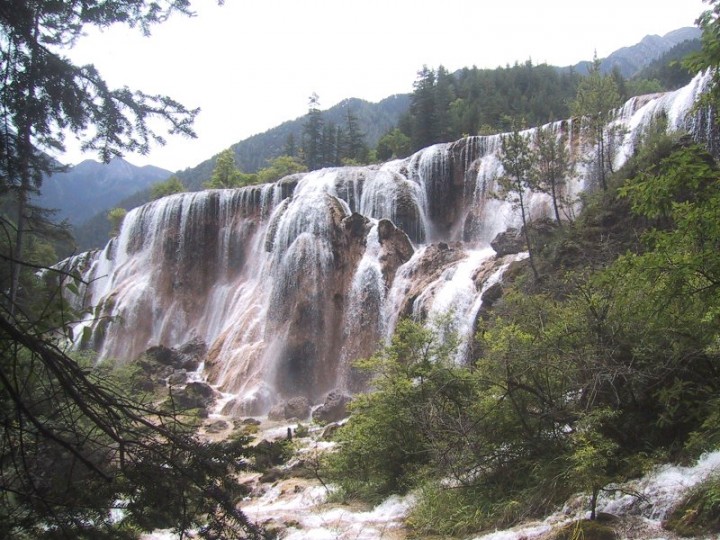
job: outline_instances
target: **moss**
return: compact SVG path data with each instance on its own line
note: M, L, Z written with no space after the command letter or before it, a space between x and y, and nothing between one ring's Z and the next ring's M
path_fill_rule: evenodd
M665 528L681 536L690 537L720 533L720 475L714 475L691 491L672 512L664 524Z
M619 537L613 528L596 520L580 520L565 525L549 535L546 540L617 540Z

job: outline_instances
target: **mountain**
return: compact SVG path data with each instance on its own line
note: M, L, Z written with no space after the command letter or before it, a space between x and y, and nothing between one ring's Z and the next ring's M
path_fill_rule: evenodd
M98 213L104 213L123 199L157 182L168 178L172 173L167 170L153 166L138 167L121 158L116 158L106 164L91 160L86 160L64 172L44 178L40 195L35 198L36 203L46 208L57 209L57 220L67 219L73 226L82 223Z
M410 94L397 94L384 99L376 104L356 98L346 99L321 113L324 122L343 127L348 109L357 117L361 131L365 134L366 143L371 147L375 146L382 135L397 125L400 118L408 109L410 104ZM254 172L266 166L269 160L284 153L287 140L290 135L294 137L296 144L300 146L305 118L301 117L283 123L263 133L254 135L231 146L235 154L236 163L243 172ZM216 155L194 167L178 172L177 175L189 190L201 190L202 183L210 178L215 163Z
M625 78L632 77L649 64L677 45L685 41L700 39L701 29L694 27L685 27L669 32L663 36L653 35L646 36L637 44L619 49L615 51L601 61L601 72L610 73L616 67ZM586 74L591 62L585 61L572 66L579 74Z
M661 36L647 36L638 44L615 51L602 61L602 70L610 72L616 65L625 76L637 75L641 77L658 78L673 89L687 83L687 79L681 68L669 69L663 62L664 57L675 59L677 55L696 48L700 32L697 28L682 28ZM395 127L409 109L412 94L398 94L387 98L377 103L372 103L356 98L347 99L321 113L324 121L343 126L348 108L356 116L369 146L374 147L383 134ZM296 145L300 145L305 117L300 117L238 142L232 146L238 166L246 172L254 172L266 165L268 160L284 153L287 140L290 135L294 137ZM88 249L100 246L105 242L110 227L104 215L105 207L101 214L91 218L76 228L76 238L81 249ZM215 164L216 155L193 167L175 173L189 190L201 190L203 182L210 178ZM129 210L149 200L149 190L145 189L134 192L132 196L116 202L111 206L121 206ZM570 68L585 73L590 62L582 62ZM655 71L638 72L652 63ZM660 69L671 70L670 74L658 74ZM454 76L460 78L464 70L459 70ZM509 115L508 110L499 112Z

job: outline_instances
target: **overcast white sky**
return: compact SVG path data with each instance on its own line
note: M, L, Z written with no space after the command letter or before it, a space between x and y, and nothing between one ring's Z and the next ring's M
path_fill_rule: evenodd
M228 0L220 7L215 0L193 0L196 17L175 16L144 38L139 31L117 26L102 32L93 30L67 54L77 63L94 63L111 85L170 95L190 108L202 108L195 125L198 139L170 137L165 147L154 147L148 156L126 156L134 165L154 164L174 171L196 165L234 143L305 114L310 93L318 93L323 110L350 96L376 102L392 94L410 92L418 70L424 65L435 68L442 64L451 71L468 66L492 68L525 60L564 66L592 58L594 49L601 58L619 48L637 43L647 34L663 34L680 27L691 26L707 5L700 0L245 0ZM62 160L73 164L87 157L71 151Z

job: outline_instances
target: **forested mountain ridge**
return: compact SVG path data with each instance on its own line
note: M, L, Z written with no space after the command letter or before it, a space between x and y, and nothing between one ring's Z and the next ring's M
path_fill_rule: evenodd
M657 59L672 48L685 41L700 39L701 31L696 27L685 27L670 32L662 36L656 35L647 35L639 43L616 50L601 61L601 71L607 74L617 69L622 76L628 78L636 75L651 62ZM590 64L589 62L581 62L574 65L573 69L581 74L586 74Z
M58 210L56 216L58 220L66 219L73 225L79 225L98 213L105 212L119 201L147 188L157 182L165 179L171 175L171 171L150 165L138 167L121 158L116 158L106 164L91 160L86 160L63 172L56 173L47 177L43 181L40 193L35 200L42 207Z
M493 69L465 68L451 74L442 68L435 70L424 68L419 71L413 93L392 96L376 104L357 99L348 99L320 113L323 123L343 127L348 110L356 116L368 147L375 148L375 159L380 160L407 156L413 151L435 143L457 139L466 134L486 134L508 131L518 119L528 126L572 116L568 104L574 98L581 76L574 70L528 62ZM655 71L636 75L654 79L650 85L631 88L633 79L623 86L621 98L629 98L628 91L651 92L674 89L688 82L691 74L679 67L671 68L666 65L673 57L657 56L660 50L688 52L679 45L674 50L671 45L681 39L699 35L696 28L682 28L662 37L646 36L641 43L612 54L608 58L620 58L628 55L620 51L632 51L633 65L638 65L643 54L651 55L644 62L657 64ZM303 144L303 130L308 119L306 115L239 142L231 146L238 169L248 173L266 166L269 159L288 153L288 139L292 139L298 154ZM99 247L106 241L110 228L104 211L76 228L76 239L81 250ZM176 173L188 190L199 190L211 176L216 163L217 155L196 166ZM144 190L114 204L128 210L150 200L149 190ZM582 69L586 71L588 63L582 63ZM672 70L672 78L666 74Z
M398 94L384 99L377 103L373 103L357 98L348 98L320 113L324 122L343 126L348 109L357 117L360 129L365 135L365 140L369 147L374 147L382 135L396 125L401 115L406 112L410 102L410 94ZM305 116L283 123L262 133L254 135L231 146L238 168L245 172L253 173L267 165L269 160L285 153L288 137L293 137L298 149L302 139ZM190 190L201 189L203 182L210 178L217 155L193 167L177 172L177 175Z

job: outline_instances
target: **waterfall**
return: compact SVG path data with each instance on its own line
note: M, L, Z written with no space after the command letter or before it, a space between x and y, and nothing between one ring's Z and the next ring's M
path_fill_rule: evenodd
M488 244L499 233L520 225L520 217L511 204L495 197L497 178L503 173L499 153L503 134L471 137L426 148L409 157L379 165L326 169L290 176L271 184L234 189L175 194L128 212L119 234L102 250L80 255L60 264L78 270L88 285L68 296L77 308L93 308L74 330L76 346L95 349L101 359L131 361L152 345L178 346L194 338L208 345L204 376L221 391L238 397L231 405L240 413L261 413L280 400L303 395L316 402L333 389L357 390L352 361L372 353L393 331L400 317L411 317L431 323L444 315L461 341L458 362L467 360L484 290L501 280L506 265L523 255L498 258ZM607 132L614 137L616 169L632 154L641 135L656 119L665 118L668 130L687 130L700 140L713 142L707 110L688 115L696 98L707 87L708 75L699 75L687 86L674 92L633 98L616 112ZM570 199L589 187L587 163L595 153L571 119L524 131L532 139L539 128L563 135L576 166L566 185ZM526 193L532 219L551 216L551 200L543 193Z

